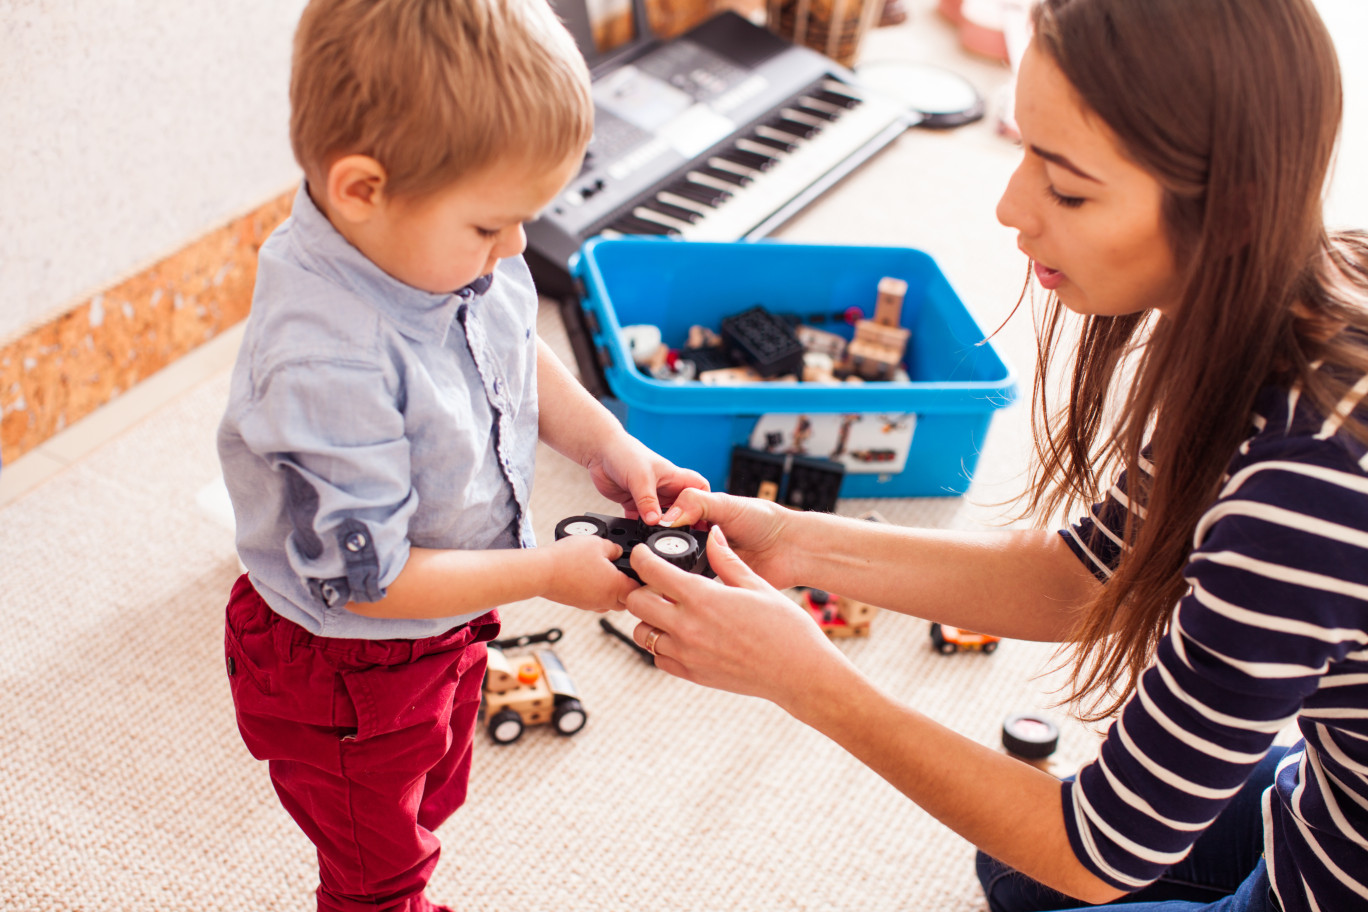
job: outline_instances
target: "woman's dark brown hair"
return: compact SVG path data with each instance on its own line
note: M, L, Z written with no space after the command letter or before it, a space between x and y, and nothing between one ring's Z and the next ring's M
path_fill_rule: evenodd
M1156 178L1164 189L1163 218L1182 280L1180 301L1163 316L1083 317L1066 404L1055 410L1046 387L1067 314L1052 296L1040 321L1033 409L1037 462L1026 507L1045 516L1101 499L1117 470L1126 469L1132 498L1146 505L1144 521L1127 523L1127 553L1074 631L1073 694L1084 718L1101 719L1118 709L1165 634L1173 607L1188 589L1182 573L1197 522L1217 494L1228 463L1249 431L1255 395L1267 384L1300 384L1303 398L1329 414L1347 393L1344 377L1368 373L1363 331L1368 329L1368 235L1327 235L1322 218L1322 197L1342 115L1339 71L1331 39L1309 0L1045 0L1034 10L1035 46L1053 61L1127 156ZM1153 476L1136 470L1143 451ZM1316 370L1319 363L1345 367L1345 371Z

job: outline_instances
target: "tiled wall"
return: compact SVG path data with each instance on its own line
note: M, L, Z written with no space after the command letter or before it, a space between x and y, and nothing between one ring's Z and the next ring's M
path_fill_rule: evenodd
M156 264L84 300L51 321L27 330L0 345L0 455L8 464L89 413L244 318L249 311L255 275L257 250L272 230L288 215L292 190L203 237Z

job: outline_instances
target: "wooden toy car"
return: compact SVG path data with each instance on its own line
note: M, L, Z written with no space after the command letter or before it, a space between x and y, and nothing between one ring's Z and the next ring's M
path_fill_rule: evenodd
M930 634L933 646L938 652L948 655L963 650L977 650L987 654L996 650L1000 637L977 633L938 623L931 623Z
M878 609L865 603L811 588L802 591L802 605L807 609L824 633L832 638L863 637L868 636L872 619Z
M491 642L488 649L488 665L483 687L481 712L493 740L499 744L510 744L521 736L526 726L551 723L559 735L571 736L581 730L588 720L572 679L556 654L548 646L526 655L510 657L507 650L539 643L554 643L562 637L560 628L553 628L543 633Z

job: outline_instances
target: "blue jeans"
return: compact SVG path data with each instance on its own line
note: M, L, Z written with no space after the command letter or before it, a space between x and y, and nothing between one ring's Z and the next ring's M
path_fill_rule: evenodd
M1274 747L1215 821L1203 832L1186 858L1169 868L1159 880L1108 905L1091 906L1044 886L979 851L975 866L992 912L1035 912L1083 908L1098 912L1278 912L1279 907L1273 898L1263 857L1262 793L1271 785L1286 748Z

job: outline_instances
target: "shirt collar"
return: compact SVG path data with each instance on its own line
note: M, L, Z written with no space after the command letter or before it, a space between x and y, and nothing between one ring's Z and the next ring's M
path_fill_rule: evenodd
M486 292L492 283L494 274L482 276L453 293L432 293L411 286L391 276L376 265L339 233L310 197L306 182L301 182L292 209L293 231L299 236L297 250L310 269L352 291L376 309L403 334L419 341L443 342L458 309Z

